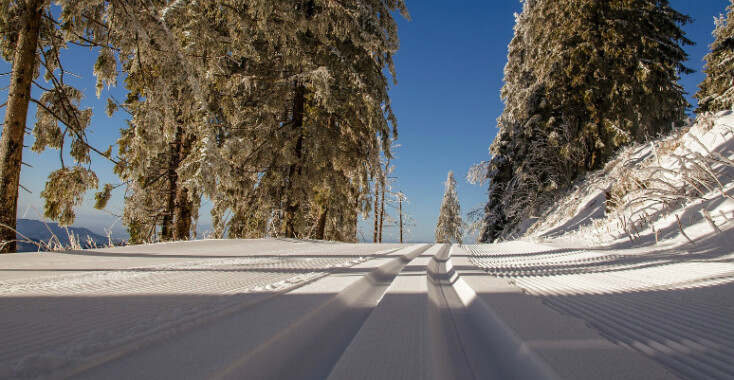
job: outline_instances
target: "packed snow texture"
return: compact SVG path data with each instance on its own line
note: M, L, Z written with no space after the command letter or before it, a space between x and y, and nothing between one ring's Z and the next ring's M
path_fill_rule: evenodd
M101 359L119 350L129 350L161 334L168 334L205 322L208 318L258 302L323 276L339 268L349 267L394 250L398 246L337 244L268 239L256 241L206 241L161 244L64 253L30 253L5 255L0 258L0 330L5 334L0 349L0 378L29 378L42 377L95 357Z

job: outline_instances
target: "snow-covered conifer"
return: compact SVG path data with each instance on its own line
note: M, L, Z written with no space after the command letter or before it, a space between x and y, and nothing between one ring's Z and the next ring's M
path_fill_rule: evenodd
M128 11L135 16L124 18L141 26L132 34L141 46L128 45L129 36L118 36L131 95L122 107L135 116L119 141L126 160L116 168L128 185L125 220L147 239L160 229L161 237L167 236L170 224L179 225L174 211L179 204L192 206L192 221L201 196L211 198L215 235L222 236L227 228L231 237L283 236L355 241L358 214L369 212L370 180L379 176L381 154L389 155L390 138L396 134L394 116L390 107L386 70L393 76L392 55L398 48L397 28L390 12L398 10L408 17L402 1L379 0L337 2L320 0L279 1L260 0L243 2L198 1L179 8L174 2ZM173 197L181 188L189 195Z
M456 192L456 182L453 175L453 171L449 171L445 185L445 190L435 231L435 235L436 243L455 243L462 244L463 224L458 196Z
M722 15L715 19L714 41L710 47L711 51L704 57L706 64L704 71L707 76L699 86L701 90L695 95L699 102L698 112L717 112L722 110L731 109L734 104L734 25L730 21L734 15L734 2L728 6L726 16Z
M244 60L242 65L228 67L221 76L247 79L248 85L243 97L223 99L224 131L221 146L236 156L224 155L231 164L221 177L230 179L216 182L214 218L219 223L227 223L231 236L247 237L268 236L306 237L354 241L358 214L369 210L370 181L379 171L381 152L388 152L391 137L395 134L395 121L387 94L388 80L383 69L392 69L392 55L397 49L397 31L390 12L397 9L406 15L403 3L383 0L339 2L304 0L294 7L292 2L256 2L246 9L257 22L253 27L265 31L277 29L277 33L258 32L252 45L259 60ZM228 211L234 215L227 221L224 217Z
M116 10L115 24L109 30L108 39L114 47L122 68L126 74L125 85L129 92L122 104L110 98L108 113L121 109L130 114L130 121L118 140L120 160L114 169L126 186L123 221L128 227L132 242L148 241L156 237L162 240L187 239L197 218L200 193L197 187L187 182L180 172L181 166L214 113L209 103L204 81L203 58L205 51L195 51L191 46L212 33L197 33L199 26L194 20L199 21L206 15L206 4L196 3L183 8L174 4L152 4L148 7L127 7ZM106 186L97 199L104 200L110 196L103 193L112 187ZM104 207L106 202L100 201L96 207ZM186 44L180 39L184 35L188 36Z
M537 215L552 198L553 192L569 185L580 173L600 168L621 146L637 141L643 141L671 128L672 124L683 121L686 105L682 88L677 82L680 72L690 71L681 63L688 57L680 46L690 43L680 28L689 18L671 8L667 1L640 0L625 2L598 0L575 0L565 1L536 0L524 2L523 13L516 16L515 34L509 47L508 62L505 68L505 84L501 92L506 107L498 120L499 132L490 149L492 156L487 173L490 187L482 240L491 241L500 237L520 221Z

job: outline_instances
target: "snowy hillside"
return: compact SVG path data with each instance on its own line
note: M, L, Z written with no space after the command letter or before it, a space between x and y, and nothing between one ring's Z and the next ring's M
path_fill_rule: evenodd
M730 110L652 142L626 148L602 170L588 175L540 217L521 224L515 235L538 240L552 239L589 245L626 243L636 246L674 241L686 243L731 230L734 206L734 116Z
M506 280L561 313L581 319L611 341L645 354L685 378L732 378L734 371L732 363L734 340L732 289L734 285L734 222L734 113L728 111L653 142L626 148L602 170L588 175L541 216L521 223L515 233L519 240L507 243L469 246L473 264L484 269L489 275ZM640 376L620 373L620 378Z

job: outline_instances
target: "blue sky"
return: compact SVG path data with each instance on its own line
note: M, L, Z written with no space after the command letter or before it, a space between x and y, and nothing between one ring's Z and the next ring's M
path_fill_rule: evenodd
M522 10L519 0L405 0L413 21L399 20L400 50L395 57L398 83L389 93L398 119L399 136L394 175L399 178L393 189L403 191L411 201L405 209L417 220L406 240L426 242L432 241L447 172L453 169L458 182L458 192L464 214L486 201L486 185L481 187L468 184L462 179L474 163L489 159L488 148L496 133L496 119L502 111L502 103L499 97L508 45L513 35L514 13ZM695 21L683 28L697 45L686 48L690 56L688 63L697 73L684 76L681 82L688 93L693 94L702 78L702 58L712 40L713 18L724 12L730 0L671 0L671 5L676 9L693 17ZM87 93L84 105L93 107L95 113L90 131L92 142L103 148L113 143L125 122L123 113L109 119L104 112L104 99L98 100L94 94L94 80L91 68L95 55L87 50L77 49L66 57L65 68L81 77L70 82ZM39 197L49 172L59 167L58 151L47 151L41 155L25 150L24 161L34 167L22 167L21 184L33 193L22 190L19 201L19 217L37 218L43 204ZM103 212L92 209L91 194L78 211L78 224L98 232L110 227L115 218ZM97 171L101 183L117 181L110 164L94 156L93 168ZM112 213L122 213L122 192L118 191L109 208ZM371 227L368 223L360 223L365 237L371 242ZM398 235L394 228L386 228L384 240L392 240ZM205 226L209 223L208 208L203 207L200 225ZM124 89L113 89L107 92L123 98ZM0 62L0 72L10 71L6 62ZM7 86L8 76L2 76L0 82L1 87ZM36 109L32 105L30 113L30 126ZM0 97L8 96L5 89ZM29 136L25 145L32 143Z
M458 183L458 193L464 214L487 201L486 185L478 187L461 180L474 163L489 159L488 148L497 131L495 120L502 113L503 105L499 95L508 46L513 34L514 13L522 10L521 2L514 0L469 0L461 1L439 0L406 0L413 21L399 20L400 50L395 58L399 84L390 91L399 126L399 142L402 146L398 149L395 174L399 179L397 186L412 200L409 211L418 222L409 239L417 241L431 241L444 189L443 183L449 170L454 170ZM696 70L695 74L685 76L681 82L689 93L694 94L702 78L703 57L712 41L713 17L724 12L730 0L672 0L671 5L681 12L692 16L696 20L683 28L697 45L686 47L690 57L687 65Z

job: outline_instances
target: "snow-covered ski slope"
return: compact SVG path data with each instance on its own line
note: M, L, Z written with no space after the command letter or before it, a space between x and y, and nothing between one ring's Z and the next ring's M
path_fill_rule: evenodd
M0 379L63 378L100 379L327 379L608 379L734 379L734 112L723 112L707 124L699 124L672 137L626 150L603 170L589 175L525 232L527 241L471 246L350 244L274 239L252 240L208 240L57 253L0 254Z
M290 240L215 240L137 246L89 251L0 255L0 332L0 378L165 379L230 378L319 379L323 378L436 379L464 378L569 379L668 378L705 375L721 378L734 375L726 358L732 347L730 270L732 264L727 255L663 267L660 262L671 258L640 255L637 259L620 254L571 250L551 255L553 248L519 242L485 246L345 244ZM564 282L565 276L580 276Z
M28 378L51 375L58 370L76 368L82 363L103 361L121 352L133 351L150 341L216 318L220 314L236 311L343 268L349 267L395 250L397 246L355 245L272 240L236 241L221 240L163 244L63 253L10 254L0 257L0 331L4 332L0 347L0 378Z
M734 378L734 253L730 246L734 239L734 230L730 229L727 233L698 240L699 249L692 254L685 246L658 248L617 249L611 248L579 249L557 248L524 242L470 246L473 262L495 276L507 279L527 293L538 297L547 305L565 314L583 319L611 341L639 351L666 366L681 377L697 379L721 379Z
M526 240L494 245L469 246L473 263L485 269L490 275L505 279L562 313L582 319L610 340L643 353L685 378L734 378L734 215L734 111L725 111L702 118L696 124L649 143L630 147L623 151L602 170L589 174L565 194L559 195L556 203L540 217L520 224L528 230L517 229L516 234Z

